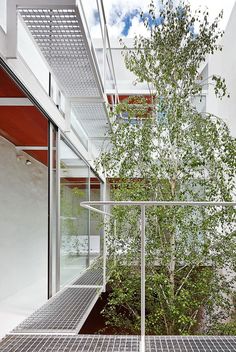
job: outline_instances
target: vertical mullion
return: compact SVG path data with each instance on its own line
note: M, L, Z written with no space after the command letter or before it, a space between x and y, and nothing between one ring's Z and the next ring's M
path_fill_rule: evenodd
M145 205L142 205L141 208L141 347L140 351L143 352L145 351L145 219Z
M88 266L90 266L90 252L91 242L90 242L91 240L90 235L91 235L90 231L91 233L91 213L89 209L88 212ZM90 182L91 172L90 167L88 167L88 199L90 202L91 198L91 180Z
M53 149L52 145L53 141L52 130L53 126L52 126L51 122L48 121L48 228L47 259L47 297L48 299L52 297L52 201L53 193L52 195L53 183L52 185L53 179L52 175L53 167L53 160L52 155Z
M103 240L103 292L107 291L106 290L106 266L107 256L106 239L106 235L108 223L108 215L104 214L104 223ZM103 200L105 201L107 200L106 197L107 190L106 189L107 185L105 180L104 184L103 193ZM107 207L105 204L103 207L103 211L106 212L107 212Z
M61 230L60 217L60 190L61 186L60 181L60 142L61 136L60 131L59 129L57 133L56 144L56 209L56 260L56 279L55 277L56 283L56 292L60 290L60 261L61 237L61 233L60 228Z
M48 93L49 97L52 97L52 85L51 72L49 72L49 80Z

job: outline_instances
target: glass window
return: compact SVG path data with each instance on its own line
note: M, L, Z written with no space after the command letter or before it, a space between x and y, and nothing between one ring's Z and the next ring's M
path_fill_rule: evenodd
M80 206L81 201L89 200L89 169L85 162L77 155L75 154L65 142L61 140L60 145L60 188L61 200L60 204L61 234L60 269L60 282L62 286L67 284L78 276L88 265L88 245L89 223L89 211Z
M0 162L1 166L0 175L0 193L1 197L0 208L0 278L0 337L12 329L47 300L47 272L48 250L48 153L47 149L48 143L48 121L35 107L13 106L0 106ZM17 92L17 88L4 71L0 68L3 90L10 86Z
M91 262L101 254L102 241L103 235L103 217L97 213L90 211L90 240L89 244L90 252L90 262ZM100 180L91 170L90 173L90 201L98 201L102 200L102 185ZM97 207L100 209L101 211L101 207Z

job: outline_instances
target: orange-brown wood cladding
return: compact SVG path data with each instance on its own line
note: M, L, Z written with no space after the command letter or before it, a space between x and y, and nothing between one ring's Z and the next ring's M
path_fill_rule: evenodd
M48 121L44 115L34 106L0 106L0 136L2 136L17 146L43 146L47 147L48 143ZM5 72L3 68L0 68L0 97L26 97L25 93L19 88L11 77ZM31 151L27 150L27 153L39 161L46 165L48 160L47 151Z

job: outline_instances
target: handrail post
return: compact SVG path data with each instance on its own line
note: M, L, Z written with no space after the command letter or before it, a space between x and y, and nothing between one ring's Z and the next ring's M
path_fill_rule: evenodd
M141 208L141 335L140 352L145 352L145 220L146 222L145 215L145 205L142 205Z
M102 291L105 292L106 290L106 268L107 256L106 239L106 231L107 231L106 227L108 222L107 221L107 216L105 213L104 218L104 228L103 245L103 287Z
M102 291L105 292L106 290L106 274L107 256L106 237L107 232L108 228L107 230L109 216L107 212L107 206L105 205L103 206L104 218L104 222L103 241L103 286ZM103 187L103 199L106 200L106 182Z
M117 221L118 220L114 219L114 230L113 235L116 240L117 226ZM116 253L114 253L114 258L113 256L114 265L116 262Z

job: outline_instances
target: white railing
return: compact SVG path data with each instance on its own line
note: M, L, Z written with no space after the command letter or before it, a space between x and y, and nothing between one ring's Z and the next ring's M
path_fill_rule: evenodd
M195 206L199 207L206 206L216 206L227 207L231 206L236 207L236 202L218 202L196 201L89 201L85 202L81 202L81 206L96 212L102 214L106 217L109 216L109 217L113 216L111 213L97 209L93 206L141 206L141 333L140 352L145 352L145 225L146 219L145 212L145 208L149 206ZM106 264L107 260L106 241L106 231L104 231L104 244L103 267L103 288L105 291L106 279ZM116 229L113 230L116 231Z

